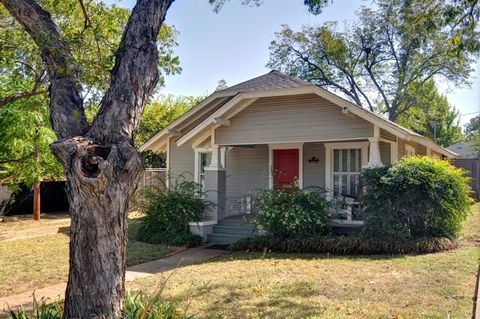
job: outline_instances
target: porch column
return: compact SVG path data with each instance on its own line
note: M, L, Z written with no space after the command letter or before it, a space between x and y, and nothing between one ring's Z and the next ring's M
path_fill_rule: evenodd
M208 200L216 205L208 211L206 215L207 219L212 220L219 220L225 218L225 207L226 201L225 197L226 191L226 171L222 164L221 158L222 152L221 148L217 145L212 145L212 159L210 167L205 167L205 189Z
M381 166L383 165L381 161L379 144L380 136L380 130L378 126L374 126L374 136L370 138L369 139L370 144L369 145L369 157L368 166L370 167Z

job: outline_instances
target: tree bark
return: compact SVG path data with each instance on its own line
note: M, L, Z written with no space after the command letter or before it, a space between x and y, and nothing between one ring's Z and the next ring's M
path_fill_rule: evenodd
M52 150L62 161L67 179L67 192L69 200L71 217L70 236L70 266L65 303L64 318L90 318L94 316L102 318L119 315L123 307L123 300L125 289L124 279L126 262L127 222L128 205L137 185L143 167L141 160L134 147L128 142L122 142L115 145L106 146L97 144L88 138L78 137L53 143Z
M122 313L125 288L125 258L127 234L127 211L130 200L137 186L143 168L140 156L134 147L134 136L143 110L158 81L158 62L157 37L167 11L174 0L139 0L132 11L116 55L115 65L111 74L111 85L102 101L100 110L90 128L85 118L78 68L49 14L33 0L0 0L8 11L21 23L40 48L50 76L51 121L59 140L51 145L51 149L63 165L67 181L67 193L69 200L71 217L70 266L65 303L64 318L116 317Z
M40 149L39 141L40 137L39 125L40 124L36 123L36 129L34 139L34 152L35 174L35 179L33 185L34 194L33 203L33 219L37 221L40 220L41 206L40 179L39 173Z
M41 220L40 219L41 209L41 196L40 192L41 188L41 183L39 180L35 180L33 185L34 191L33 210L33 219L37 221Z

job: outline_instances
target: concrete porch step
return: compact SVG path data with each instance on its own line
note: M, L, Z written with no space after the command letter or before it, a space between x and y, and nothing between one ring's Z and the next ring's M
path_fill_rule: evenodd
M250 227L238 227L230 226L216 225L214 226L213 227L213 233L218 234L224 234L239 235L250 236L254 234L255 230L254 228Z
M208 244L209 243L217 245L228 245L233 242L240 239L249 237L250 236L242 235L231 234L221 233L212 233L207 235L208 240Z
M246 221L236 220L225 219L223 220L218 221L218 226L228 227L232 227L246 229L253 230L255 229L255 225Z

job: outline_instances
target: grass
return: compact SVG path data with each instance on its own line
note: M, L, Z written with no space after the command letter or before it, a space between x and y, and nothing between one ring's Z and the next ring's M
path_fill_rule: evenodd
M239 253L228 255L208 263L183 267L167 273L138 280L128 285L131 290L153 291L166 280L165 296L176 302L182 303L186 296L191 295L190 312L201 318L386 318L470 318L472 309L476 275L480 254L478 243L479 238L480 204L477 204L465 227L465 237L459 249L447 252L415 256L346 257L320 256L316 255Z
M15 222L0 223L0 234L8 234L8 239L0 241L0 297L7 296L56 284L66 282L68 271L69 240L68 231L69 219L64 220L60 224L57 219L56 228L51 228L49 234L45 234L44 225L51 226L46 218L42 225L29 220L22 220ZM131 266L142 262L162 258L176 248L160 245L152 245L139 242L134 239L138 226L138 215L130 215L129 220L129 241L127 247L127 264ZM15 239L12 234L30 234L26 237L20 236ZM34 230L39 230L40 234Z

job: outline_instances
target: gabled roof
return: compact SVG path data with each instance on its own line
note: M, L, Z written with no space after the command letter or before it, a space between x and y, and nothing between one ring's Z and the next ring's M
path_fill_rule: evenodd
M438 145L429 139L413 131L403 127L375 113L370 111L316 85L274 70L268 73L232 86L226 89L215 92L195 107L172 123L140 147L141 152L156 145L165 145L167 136L178 136L177 144L181 145L204 130L211 125L219 118L229 112L237 113L236 107L242 109L246 107L259 97L290 95L313 93L343 108L347 109L354 114L400 137L427 145L438 152L452 156L458 155ZM209 115L199 121L199 117L205 113L204 109L210 109ZM189 125L192 128L187 131L178 132ZM218 105L219 99L225 100Z
M232 86L219 92L235 92L233 93L258 91L278 89L289 88L294 88L308 86L316 86L309 82L287 75L275 70L268 73Z
M447 149L458 154L459 154L459 158L465 159L469 159L478 158L480 157L473 144L471 143L470 143L459 142L454 144L447 147Z

